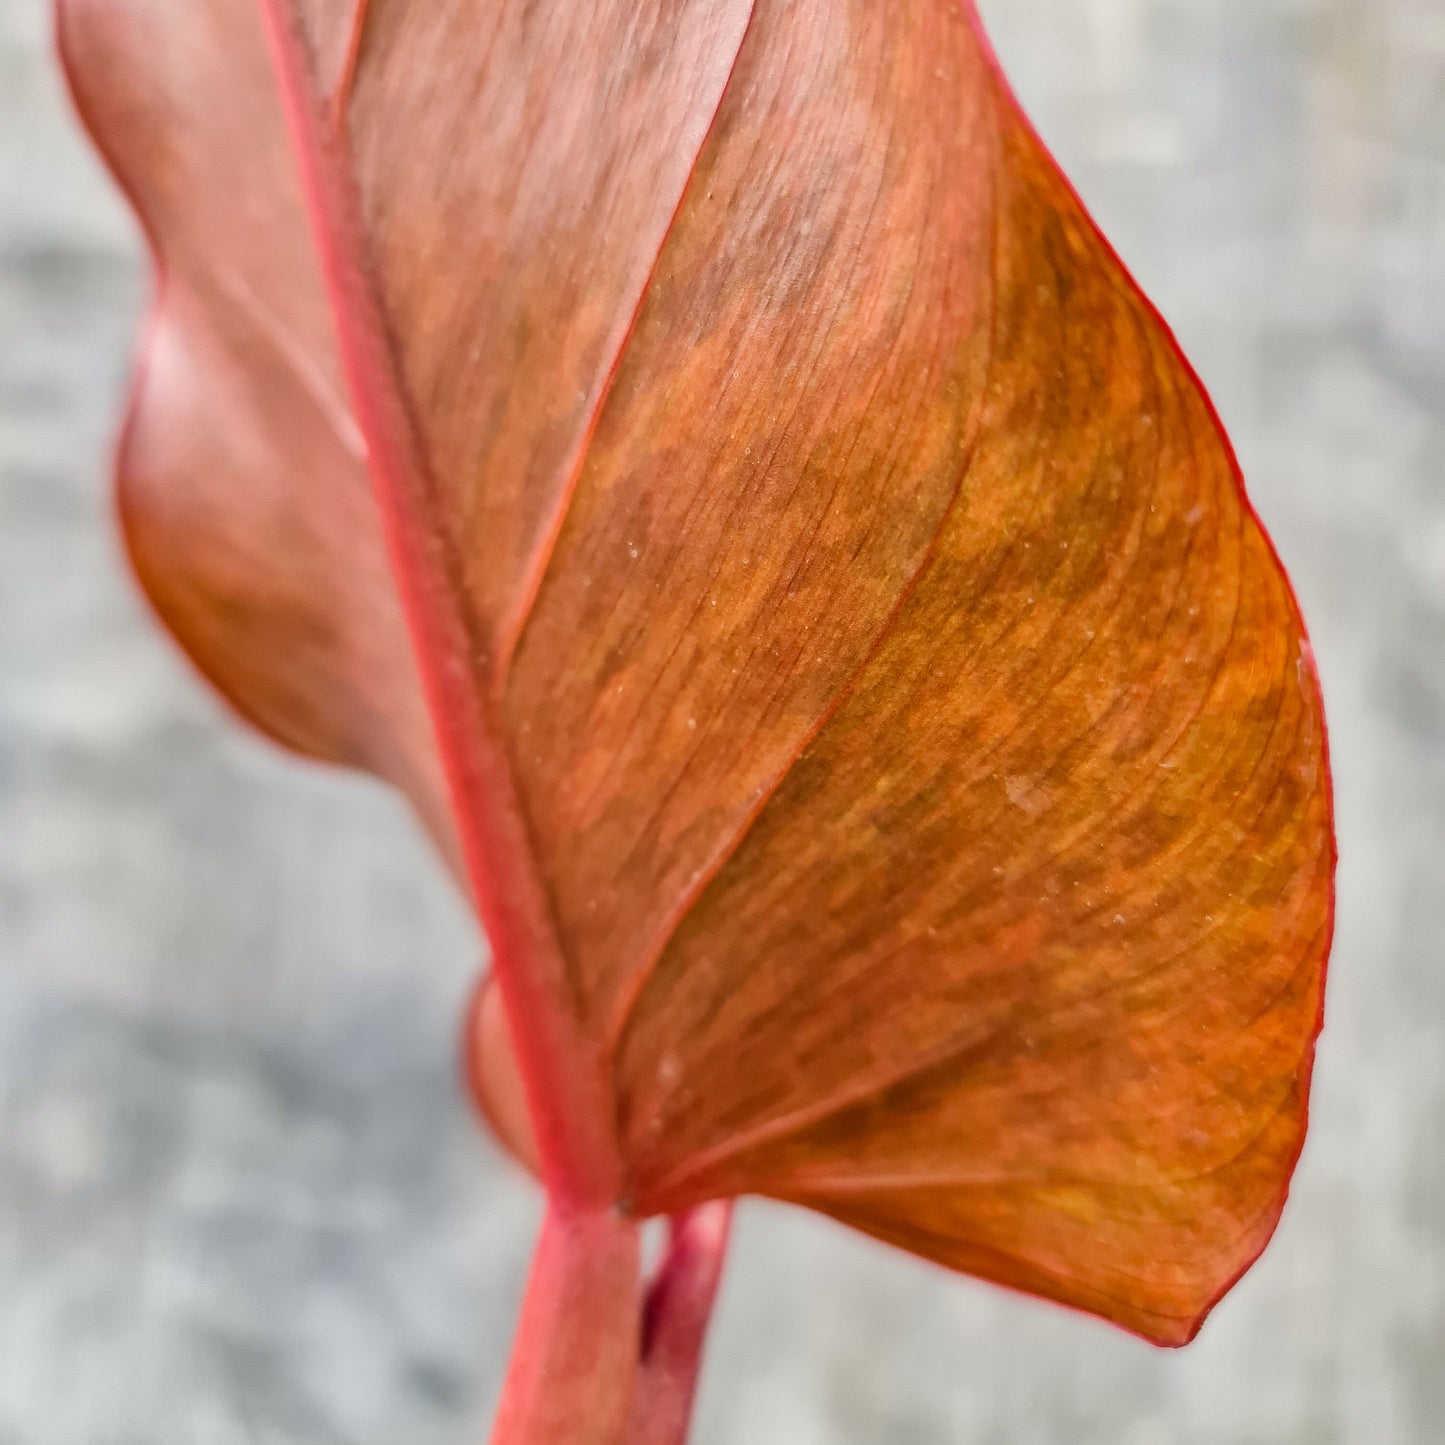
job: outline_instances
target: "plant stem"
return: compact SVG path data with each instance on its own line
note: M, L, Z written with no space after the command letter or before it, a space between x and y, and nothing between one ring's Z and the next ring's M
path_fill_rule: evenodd
M731 1222L732 1201L720 1201L701 1206L672 1220L669 1247L651 1284L643 1310L639 1359L625 1437L626 1445L685 1445L708 1323L719 1284Z
M534 1260L490 1445L622 1445L637 1371L642 1322L638 1225L611 1210L574 1212L552 1201L548 1206Z
M706 1204L671 1221L669 1245L644 1296L639 1275L639 1227L612 1210L578 1212L552 1202L544 1219L490 1445L685 1445L708 1322L720 1279L731 1218L731 1202Z

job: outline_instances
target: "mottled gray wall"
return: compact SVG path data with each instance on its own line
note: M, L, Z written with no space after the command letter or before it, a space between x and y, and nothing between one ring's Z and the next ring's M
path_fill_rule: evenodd
M48 54L44 0L0 0L0 1445L480 1445L497 1383L536 1214L533 1195L473 1131L452 1089L453 1022L478 957L474 932L399 805L374 786L293 764L234 727L156 631L125 578L108 516L104 459L145 280L129 224L69 123ZM1333 727L1342 850L1338 943L1311 1140L1276 1244L1185 1353L1160 1354L1102 1326L947 1276L809 1218L746 1206L701 1399L700 1445L1428 1445L1445 1438L1445 527L1445 31L1443 0L992 0L985 6L1020 91L1120 249L1176 326L1217 398L1312 622Z

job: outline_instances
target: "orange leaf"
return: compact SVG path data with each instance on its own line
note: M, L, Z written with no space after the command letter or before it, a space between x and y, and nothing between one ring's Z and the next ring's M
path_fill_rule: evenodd
M352 396L367 444L550 1187L561 1196L674 1215L709 1199L756 1192L808 1205L946 1264L1093 1311L1162 1343L1182 1343L1269 1238L1300 1146L1331 920L1333 851L1324 731L1314 670L1295 604L1199 383L1020 115L968 5L948 0L884 7L867 0L598 0L590 6L266 0ZM373 570L341 570L337 626L375 607ZM222 205L210 173L186 183L198 216ZM223 90L257 106L260 83L236 73ZM212 0L205 23L229 26L238 8ZM362 695L330 688L341 714Z

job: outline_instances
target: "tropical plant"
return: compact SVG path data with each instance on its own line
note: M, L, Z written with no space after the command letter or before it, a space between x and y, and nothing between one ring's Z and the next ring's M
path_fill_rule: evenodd
M476 902L494 964L468 1036L483 1105L547 1189L547 1213L494 1436L503 1445L660 1445L681 1440L733 1199L753 1193L809 1207L947 1266L1093 1312L1161 1344L1183 1344L1271 1236L1301 1144L1331 922L1333 850L1325 737L1316 677L1297 608L1201 384L1028 126L966 0L59 0L60 45L80 110L146 227L159 279L118 458L121 513L135 570L163 620L238 713L302 754L374 771L403 790ZM639 1222L670 1218L672 1239L652 1279L639 1266Z

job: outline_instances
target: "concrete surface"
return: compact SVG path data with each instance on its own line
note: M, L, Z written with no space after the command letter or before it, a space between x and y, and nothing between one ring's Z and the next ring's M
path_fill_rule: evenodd
M0 0L0 1445L456 1445L483 1441L535 1220L534 1197L473 1131L452 1090L453 1025L479 946L401 807L375 786L293 764L233 726L146 617L123 572L108 516L104 459L145 281L129 224L69 122L47 53L44 0ZM1313 626L1334 734L1342 853L1338 939L1311 1141L1277 1242L1187 1352L1160 1354L1102 1326L945 1275L798 1214L747 1206L716 1330L695 1439L711 1445L1422 1445L1445 1439L1445 317L1445 10L1438 0L993 0L985 6L1022 95L1126 258L1173 320L1217 398Z

